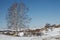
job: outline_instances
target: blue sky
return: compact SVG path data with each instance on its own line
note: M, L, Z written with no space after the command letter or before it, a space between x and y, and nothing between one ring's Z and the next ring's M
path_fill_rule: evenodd
M22 0L26 5L29 9L28 15L32 18L32 22L30 23L30 27L41 27L45 25L46 23L55 24L60 24L60 0ZM8 12L8 8L15 2L20 2L20 0L0 0L0 28L6 28L7 27L6 23L7 25L6 20L6 15Z

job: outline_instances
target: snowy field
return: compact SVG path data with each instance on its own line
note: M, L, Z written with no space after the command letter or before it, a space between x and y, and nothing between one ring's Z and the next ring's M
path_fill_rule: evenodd
M15 37L3 35L0 35L0 40L43 40L39 37Z
M49 28L47 32L45 30L43 31L44 35L40 36L32 37L16 37L5 35L0 34L0 40L60 40L60 28L55 28L51 31Z
M4 35L0 35L0 40L60 40L60 36L56 36L52 37L53 36L48 36L44 35L46 36L36 37L15 37Z

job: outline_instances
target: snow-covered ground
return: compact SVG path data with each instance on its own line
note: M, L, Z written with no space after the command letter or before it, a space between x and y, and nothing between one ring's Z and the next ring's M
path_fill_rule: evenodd
M53 37L49 36L45 36L37 37L15 37L3 35L0 35L0 40L60 40L60 36L58 36L58 35Z
M47 35L53 36L60 35L60 28L53 28L52 30L48 29L47 33L44 29L43 33Z
M15 37L4 35L0 35L0 40L43 40L39 37Z
M60 28L54 28L51 30L52 29L48 29L47 33L45 30L43 31L44 35L40 37L42 37L42 39L49 40L60 40Z
M45 30L43 31L44 35L40 36L36 37L38 36L34 37L16 37L4 35L0 34L0 40L60 40L60 28L54 28L53 27L52 32L49 28L47 32Z

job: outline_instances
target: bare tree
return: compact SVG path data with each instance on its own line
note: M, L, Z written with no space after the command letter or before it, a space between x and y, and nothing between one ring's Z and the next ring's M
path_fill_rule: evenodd
M52 26L48 23L44 26L47 28L51 27Z
M31 19L32 18L28 17L27 13L29 9L25 7L27 6L23 3L15 3L9 8L8 13L8 19L7 20L8 24L8 28L11 29L16 30L17 31L23 29L21 28L25 28L29 25L27 24L30 23Z

